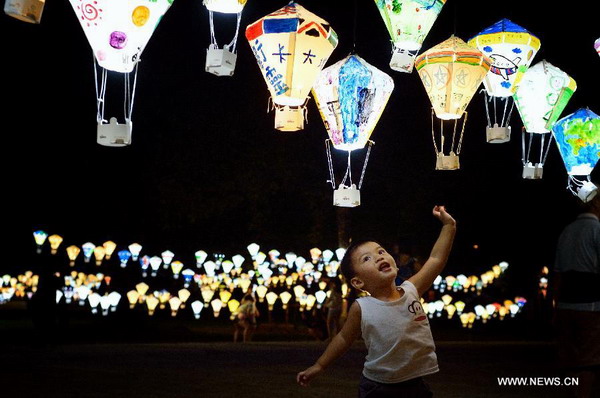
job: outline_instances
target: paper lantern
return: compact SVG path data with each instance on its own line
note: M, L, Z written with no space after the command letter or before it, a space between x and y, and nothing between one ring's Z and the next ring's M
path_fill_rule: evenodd
M553 125L557 120L576 89L576 82L563 71L543 59L527 70L523 75L518 77L516 83L518 88L513 96L517 109L523 122L522 139L522 148L523 178L528 179L541 179L543 174L543 166L546 159L552 138L550 131ZM531 150L540 154L535 160Z
M436 170L453 170L459 168L459 158L467 115L466 108L491 66L491 59L486 56L479 50L466 44L462 39L452 35L450 38L426 51L418 57L415 62L417 70L432 105L432 135L436 157ZM433 126L433 113L440 119L441 130L439 148L436 142ZM455 120L452 137L444 137L443 126L443 120ZM457 135L457 121L465 114L461 133ZM448 155L444 153L446 140L451 142Z
M509 124L514 106L512 99L515 89L516 76L525 72L540 48L540 40L525 29L507 19L503 19L484 30L468 41L469 45L477 48L492 59L492 64L490 69L483 80L486 110L488 124L486 130L486 137L488 143L504 143L510 140L511 129ZM501 120L498 122L497 107L497 98L500 103L499 107L503 108ZM491 113L489 103L493 101L493 110Z
M204 0L203 3L209 11L209 18L211 37L211 44L207 50L207 54L205 66L206 71L217 76L229 76L233 75L235 68L237 55L236 52L236 47L242 12L247 0ZM221 14L236 14L237 23L235 31L235 35L231 42L222 48L218 46L215 34L214 23L214 12Z
M415 58L421 48L423 42L447 0L374 0L385 24L393 44L390 66L393 70L410 73L413 69Z
M594 46L594 47L600 57L600 38L599 38L595 41Z
M45 0L5 0L4 11L7 15L25 22L37 24L40 24L45 2Z
M303 129L308 95L315 81L338 42L337 34L327 22L291 0L288 5L260 19L247 27L246 36L269 90L275 111L275 129L282 131L297 131Z
M172 0L122 0L118 1L104 0L69 0L91 47L96 61L100 67L101 71L99 79L95 65L96 83L97 113L97 143L104 146L121 147L131 144L131 139L133 102L136 84L137 70L136 66L144 49L160 20L172 4ZM119 124L116 117L106 120L104 116L105 109L109 70L119 73L123 79L125 88L124 93L124 115L125 123ZM133 79L128 75L135 70Z
M595 197L599 189L590 180L590 175L600 157L600 117L587 108L580 108L575 112L557 121L552 128L552 132L569 176L568 189L583 201L588 202Z
M350 54L345 58L322 71L314 85L312 92L330 138L326 142L330 174L330 180L334 193L334 206L353 207L360 205L360 191L372 143L369 139L385 107L394 87L393 78L371 65L355 54ZM348 162L345 176L337 188L333 168L330 144L336 149L348 152ZM367 154L358 187L353 183L351 173L351 152L363 148L369 143Z

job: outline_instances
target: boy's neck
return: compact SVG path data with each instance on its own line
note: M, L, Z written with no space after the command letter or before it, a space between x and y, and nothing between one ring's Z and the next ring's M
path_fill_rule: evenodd
M398 299L402 297L403 293L397 289L394 282L389 285L369 289L368 291L371 296L379 300L384 301L393 301Z

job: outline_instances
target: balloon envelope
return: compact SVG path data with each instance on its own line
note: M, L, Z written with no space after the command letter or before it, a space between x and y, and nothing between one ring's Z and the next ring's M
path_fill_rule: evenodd
M275 104L293 106L300 106L304 104L315 80L338 43L337 34L325 20L308 11L297 3L291 2L288 5L264 17L250 25L246 29L246 37L257 60L258 64Z
M385 107L394 87L393 78L366 62L359 56L352 54L323 70L313 87L313 96L316 102L334 148L348 151L363 148L366 144Z
M544 59L528 69L523 75L520 82L516 81L518 88L513 97L526 131L530 133L536 133L541 134L548 133L560 115L576 89L576 82L567 74Z
M562 158L568 173L572 175L589 175L597 163L600 156L600 117L589 109L583 108L579 108L576 112L561 119L554 124L552 131L557 143Z
M501 97L511 97L515 90L514 84L518 73L525 72L540 48L540 40L525 29L507 19L503 19L484 30L468 41L469 45L477 48L492 59L491 69L486 75L483 82L485 89L490 96Z
M141 0L69 0L89 42L99 65L106 69L122 73L131 72L159 22L162 17L170 7L173 0L157 0L153 1Z

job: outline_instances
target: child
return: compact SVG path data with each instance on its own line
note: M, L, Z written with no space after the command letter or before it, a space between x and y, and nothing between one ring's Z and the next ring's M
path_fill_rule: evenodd
M236 317L234 323L235 330L234 331L234 342L237 342L239 333L242 332L243 343L251 341L252 335L257 325L256 318L260 315L255 303L254 297L250 294L246 294L242 299L242 303L238 308Z
M419 271L399 286L395 286L395 279L398 270L394 258L376 242L368 241L353 243L347 250L341 264L342 273L354 288L369 293L368 297L359 298L352 304L343 328L334 338L316 363L297 375L297 382L304 387L345 352L362 333L368 351L359 387L359 397L432 397L431 392L421 377L438 371L437 357L428 319L421 306L420 298L429 288L446 264L456 231L456 222L443 206L435 206L432 214L442 222L443 227L427 261Z

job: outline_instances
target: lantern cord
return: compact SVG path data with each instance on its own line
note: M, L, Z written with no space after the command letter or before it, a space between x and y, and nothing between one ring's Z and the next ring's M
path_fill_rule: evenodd
M541 137L540 148L540 152L539 161L541 165L543 165L543 161L544 155L543 157L544 150L545 134L542 134Z
M458 145L456 153L456 155L459 155L461 151L462 147L462 144L465 128L468 116L468 112L464 111L464 118L462 127L461 131Z
M496 102L496 98L494 95L493 99L494 111L494 123L496 126L497 122L497 111Z
M125 84L124 91L125 91L124 108L125 117L126 121L130 121L131 119L137 81L138 63L136 62L134 69L134 73L133 86L131 85L130 80L130 74L126 73L124 77Z
M241 12L236 14L237 18L235 36L229 44L224 46L224 48L234 53L236 52L236 46L240 27L241 19ZM214 49L219 49L215 34L214 24L214 20L213 11L209 11L209 22L211 37L211 43L210 47Z
M506 113L508 106L509 101L510 103L510 97L507 97L504 99L505 103L501 125L501 126L506 127L507 127L510 121L510 117L511 117L514 106L514 101L511 102L511 107L509 112L508 113L508 117Z
M452 136L452 141L450 149L452 151L454 151L455 146L456 134L458 119L455 119L454 122L454 124Z
M554 137L551 133L550 135L550 139L548 140L548 144L546 148L545 153L543 156L542 162L542 166L544 164L549 153L551 144L553 140Z
M351 186L352 184L352 179L351 160L351 151L348 151L347 167L346 172L341 182L342 185L346 185L346 180L349 180L349 184L346 186Z
M573 176L572 175L568 175L567 186L568 190L571 191L572 194L577 196L577 191L585 184L581 181L580 181ZM589 176L587 176L587 181L591 181ZM572 185L576 186L576 191L575 188L574 190Z
M486 114L488 125L488 127L492 127L490 116L488 103L491 98L489 96L488 98L487 91L484 89L480 90L484 93L484 99L486 110Z
M357 29L357 21L358 5L358 1L356 0L354 2L353 28L353 45L352 49L351 54L355 54L356 52L356 39L357 33L356 35Z
M331 183L333 189L335 189L335 179L332 160L331 151L331 140L326 138L325 142L326 148L326 152L328 163L330 176L330 180L327 181Z
M373 145L375 144L374 141L369 140L368 142L368 146L366 155L362 170L361 175L358 186L359 191L361 188L363 183L364 177L369 159L370 153Z
M436 158L439 153L439 152L435 138L434 125L434 110L435 109L431 108L431 115L432 135L432 139L436 156Z
M98 73L97 69L98 67L96 58L93 55L93 60L95 80L95 84L97 100L97 121L99 124L105 121L104 116L105 101L107 82L107 70L102 67L102 72L100 80L100 87L99 84Z

